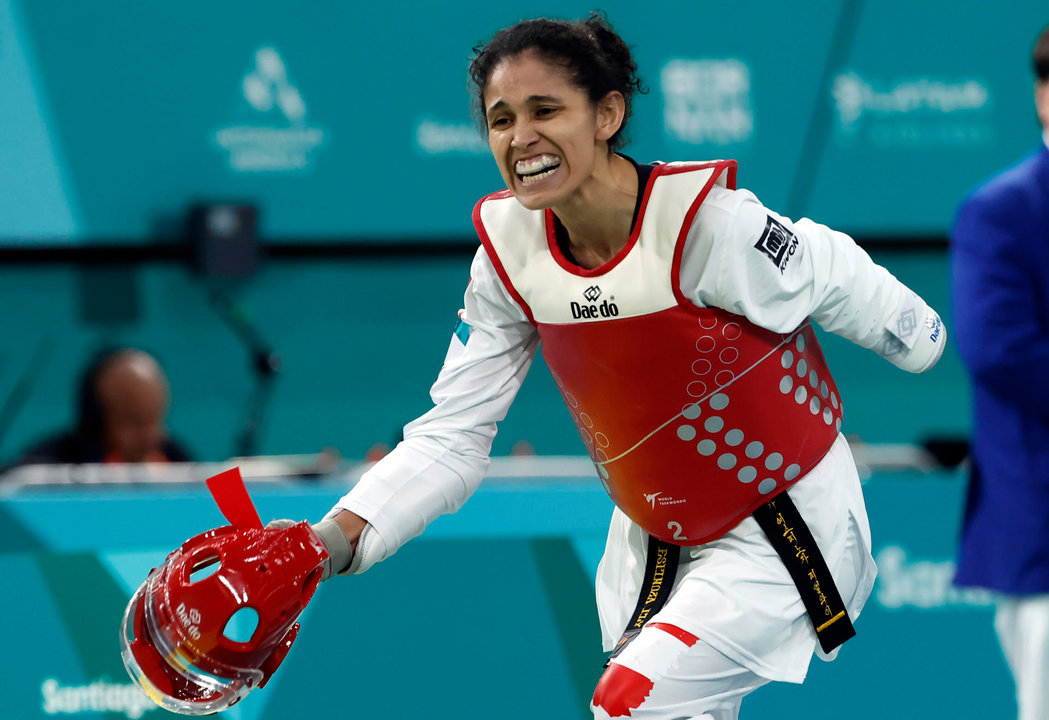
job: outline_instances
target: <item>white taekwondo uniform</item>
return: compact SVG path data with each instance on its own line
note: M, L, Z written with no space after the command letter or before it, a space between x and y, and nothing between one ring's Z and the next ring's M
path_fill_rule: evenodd
M806 219L793 222L767 209L749 191L731 189L735 163L674 164L653 171L632 240L611 265L580 273L556 248L550 211L519 211L533 215L534 232L551 260L541 262L550 293L567 313L563 296L585 286L556 291L570 276L598 286L631 261L644 282L616 294L617 310L626 314L627 294L643 299L652 293L677 304L723 310L794 342L807 321L876 351L904 370L922 372L937 362L947 338L937 315L925 302L872 260L847 236ZM495 249L490 241L475 256L460 318L470 327L467 341L454 337L431 395L435 408L405 427L404 441L366 473L331 512L346 508L369 521L348 572L360 572L388 557L442 513L455 512L478 486L486 471L492 441L529 368L540 340L532 305L543 296L541 274L505 270L508 242ZM683 559L669 602L651 621L672 624L694 635L764 680L803 681L817 638L792 580L752 517L745 518L701 545L676 535ZM802 475L765 456L757 476L770 475L777 491L790 484L790 494L820 547L852 618L857 616L871 590L876 570L870 551L870 532L858 476L847 444L840 434L840 401L819 376L798 403L833 427L831 439ZM605 650L612 649L636 603L645 563L647 533L620 509L615 510L597 580L597 597ZM697 183L693 207L685 213L678 202L659 200L669 177L706 172L711 180ZM791 397L808 383L808 373L779 349L769 362L784 363L779 372L793 384L781 392ZM603 480L616 458L601 454L593 436L586 446ZM682 225L667 242L668 230L646 234L646 228L664 221L668 212ZM474 215L484 239L486 201L517 202L499 193L479 203ZM719 386L715 382L702 394L691 393L696 403L711 401ZM581 431L588 426L565 396ZM687 401L674 421L689 418ZM748 446L723 437L723 449L729 445ZM535 281L532 291L513 285Z

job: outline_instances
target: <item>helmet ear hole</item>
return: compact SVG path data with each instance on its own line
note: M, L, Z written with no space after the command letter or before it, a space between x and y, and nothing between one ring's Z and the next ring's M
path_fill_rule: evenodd
M257 628L259 621L259 614L253 607L241 607L228 620L223 630L223 635L228 639L237 643L249 643Z
M189 576L189 583L192 584L207 578L219 570L221 566L219 555L211 555L195 562Z

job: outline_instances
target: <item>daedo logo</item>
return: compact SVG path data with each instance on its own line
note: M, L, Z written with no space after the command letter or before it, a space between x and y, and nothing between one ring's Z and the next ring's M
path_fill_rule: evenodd
M594 285L584 289L583 296L588 301L585 305L574 301L569 302L573 319L611 318L619 315L619 309L614 300L614 295L597 304L596 302L601 296L600 286Z
M194 640L199 640L200 636L199 625L201 618L200 612L194 608L186 609L185 603L180 603L176 609L176 615L187 632Z
M926 318L925 322L925 326L931 331L929 337L933 343L937 342L941 334L942 322L938 315L933 314Z

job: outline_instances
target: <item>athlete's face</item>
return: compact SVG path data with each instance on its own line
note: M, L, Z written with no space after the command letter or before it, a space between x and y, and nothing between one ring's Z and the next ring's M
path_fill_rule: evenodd
M617 110L622 97L616 92L596 104L591 102L586 92L572 84L563 68L545 61L531 51L503 59L493 71L483 96L490 147L505 183L521 204L530 209L555 207L568 201L593 174L598 163L609 158L607 141L622 123L622 115Z

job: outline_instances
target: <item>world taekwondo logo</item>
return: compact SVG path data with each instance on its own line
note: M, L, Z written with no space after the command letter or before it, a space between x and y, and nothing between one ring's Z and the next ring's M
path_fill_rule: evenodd
M240 89L247 121L219 128L213 135L213 143L229 152L229 167L238 172L284 172L305 170L312 164L314 151L325 143L325 130L306 124L307 106L301 92L291 81L285 62L276 48L264 46L255 51L252 65L241 80Z
M657 502L660 507L686 503L688 499L681 499L666 495L661 491L653 493L644 493L645 500L648 502L653 510L656 508Z

